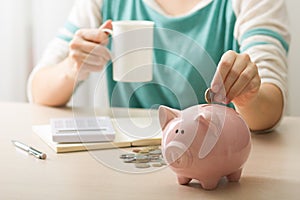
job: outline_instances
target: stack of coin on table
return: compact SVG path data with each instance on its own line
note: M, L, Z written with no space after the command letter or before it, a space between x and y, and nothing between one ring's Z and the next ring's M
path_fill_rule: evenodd
M124 154L123 154L119 157L124 160L122 161L125 163L134 163L135 167L138 168L160 167L161 167L166 164L163 158L161 150L159 147L160 146L150 146L148 147L138 148L132 149L132 152Z

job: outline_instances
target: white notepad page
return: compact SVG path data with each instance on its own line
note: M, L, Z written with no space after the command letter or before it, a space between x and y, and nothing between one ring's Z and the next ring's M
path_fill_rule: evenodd
M54 118L50 119L50 122L52 134L52 140L59 143L78 142L96 142L113 141L115 137L115 131L111 122L111 118L104 116L99 117L89 117L67 118Z

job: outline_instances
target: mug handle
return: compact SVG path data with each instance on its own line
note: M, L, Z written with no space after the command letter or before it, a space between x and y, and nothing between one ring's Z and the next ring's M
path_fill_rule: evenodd
M105 29L101 29L101 31L109 35L113 35L113 31L111 29L103 28Z

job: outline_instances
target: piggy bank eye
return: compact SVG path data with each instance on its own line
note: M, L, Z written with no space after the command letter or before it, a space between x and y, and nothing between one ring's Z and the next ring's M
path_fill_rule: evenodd
M184 130L181 130L181 134L184 134Z
M177 128L175 132L177 134L179 131Z

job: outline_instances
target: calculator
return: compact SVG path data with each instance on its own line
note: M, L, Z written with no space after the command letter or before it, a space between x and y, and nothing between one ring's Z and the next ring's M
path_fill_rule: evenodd
M102 116L98 117L85 117L63 118L54 118L50 119L50 123L52 134L52 139L54 142L63 143L86 142L102 142L113 141L115 137L115 131L111 121L111 118L106 116Z

